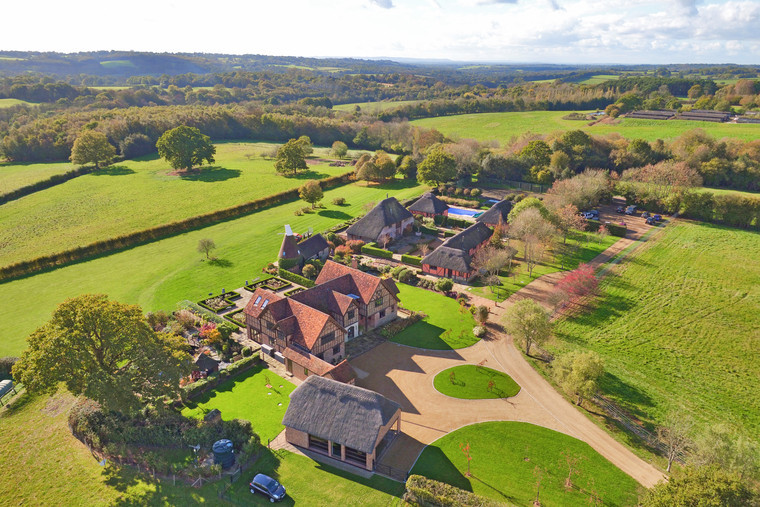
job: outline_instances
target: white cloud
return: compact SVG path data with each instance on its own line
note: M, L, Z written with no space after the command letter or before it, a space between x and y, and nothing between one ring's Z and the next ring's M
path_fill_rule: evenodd
M392 0L369 0L370 3L376 6L380 7L384 9L390 9L394 7Z

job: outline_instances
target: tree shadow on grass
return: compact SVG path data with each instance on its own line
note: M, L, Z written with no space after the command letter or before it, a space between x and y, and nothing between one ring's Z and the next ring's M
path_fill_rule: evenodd
M440 337L448 331L438 326L433 325L426 321L422 320L408 327L391 339L394 342L410 346L427 349L444 350L453 350L453 348L445 341Z
M112 165L94 171L90 174L97 176L121 176L126 175L135 174L135 171L125 166L121 165Z
M619 400L624 400L624 402L617 402L620 407L634 417L638 418L643 417L648 417L644 407L654 407L654 402L650 396L636 387L629 384L610 372L605 372L599 383L602 392L610 394Z
M190 181L209 182L214 182L225 181L230 179L239 177L241 175L241 171L236 169L231 169L218 166L210 166L181 173L179 175L182 180Z
M471 481L476 481L488 488L496 493L505 500L511 503L517 503L518 499L505 493L505 492L479 478L473 474L471 477Z
M351 218L351 215L341 211L337 210L320 210L317 214L323 217L327 218L343 220L347 220Z
M461 473L444 452L438 447L434 445L429 445L422 453L410 473L423 476L438 481L444 482L460 489L471 492L473 491L471 481ZM466 459L462 454L462 461Z
M208 261L209 265L210 265L223 268L229 268L233 266L233 264L230 260L226 259L214 258Z
M287 178L299 180L319 180L327 178L331 176L330 174L319 172L312 169L307 169L309 170L298 172L295 176L291 173L283 174Z

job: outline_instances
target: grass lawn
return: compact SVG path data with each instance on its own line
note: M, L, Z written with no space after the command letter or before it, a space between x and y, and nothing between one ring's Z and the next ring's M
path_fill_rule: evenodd
M548 134L555 131L583 130L590 134L601 135L615 132L629 139L641 138L650 141L658 139L669 140L697 127L718 138L731 137L747 141L756 139L760 134L760 124L730 124L694 121L662 121L624 118L617 125L599 124L590 127L586 121L562 120L571 111L533 111L527 112L487 113L456 115L416 120L411 123L417 126L436 129L450 137L469 138L485 141L495 140L504 145L509 144L512 139L525 133Z
M620 75L604 74L599 75L595 75L591 77L579 82L579 84L586 84L593 85L598 84L612 80L618 80L620 77Z
M210 292L218 293L223 288L230 290L241 287L245 281L261 276L261 269L275 258L281 244L284 224L290 224L295 232L306 232L310 227L319 232L364 212L363 204L380 201L389 193L401 200L419 195L427 188L412 182L399 180L382 185L350 184L325 192L326 209L296 217L294 211L303 207L303 201L295 201L262 210L247 216L206 227L102 257L0 284L3 300L0 310L0 318L3 323L3 336L0 342L0 356L17 355L25 347L25 337L48 319L57 305L66 299L85 293L104 293L119 301L141 305L144 311L173 310L177 302L186 299L197 301ZM214 253L220 260L214 263L206 262L196 249L199 239L212 238L218 246ZM344 206L331 205L332 198L343 196L348 203Z
M524 263L523 248L520 242L513 241L512 244L518 251L513 267L511 276L500 276L501 285L493 288L484 285L481 280L476 280L468 290L469 292L494 301L503 301L513 294L541 276L562 270L561 260L556 258L552 251L547 253L544 262L535 266L530 277ZM568 244L581 246L565 260L564 270L571 270L577 268L579 264L590 261L621 238L613 236L607 236L601 242L597 242L591 233L583 233L577 232L575 238L568 238ZM590 240L586 241L586 236L592 236Z
M68 411L75 399L69 395L60 393L54 396L25 397L15 410L0 409L0 460L3 472L0 476L0 496L2 504L55 505L196 505L200 504L227 505L270 504L260 496L252 496L246 488L254 473L263 472L275 477L287 487L288 496L283 505L368 505L376 506L399 505L404 485L382 478L363 479L292 453L280 451L275 454L265 449L259 460L234 483L229 502L218 498L217 489L224 483L210 484L198 489L140 475L130 468L101 467L85 446L70 434L67 424Z
M0 164L0 195L5 194L23 187L51 177L57 174L62 174L77 167L68 162L62 162L60 163L42 163L20 164L8 164L4 163Z
M0 108L4 108L22 104L31 105L36 105L29 102L20 99L10 98L0 98Z
M427 317L401 331L391 341L407 345L428 349L445 350L456 349L470 346L480 340L471 333L476 323L469 311L462 312L459 305L456 301L441 294L400 283L398 285L401 304L404 308L425 313Z
M474 365L462 365L447 369L437 374L434 379L434 388L447 396L463 399L490 399L505 398L515 396L520 390L520 386L508 375L502 372L485 367ZM488 386L492 379L495 385L489 391ZM453 372L454 378L450 377Z
M273 160L259 157L260 151L273 149L273 143L217 143L216 163L189 175L170 176L171 169L167 162L154 156L124 162L78 178L6 204L0 207L0 265L5 265L178 220L243 203L300 186L308 179L319 179L347 172L350 168L330 167L326 164L314 165L297 177L285 177L275 172Z
M536 469L540 468L544 473L541 483L540 498L542 505L587 505L593 490L607 506L632 506L637 504L638 483L613 465L585 443L572 437L542 427L520 422L486 422L465 427L448 434L427 447L420 456L411 473L426 476L487 497L526 506L531 505L536 495ZM564 487L568 471L563 453L580 459L577 465L578 474L572 477L573 486L568 492ZM459 444L470 443L470 463L471 477L466 477L467 463Z
M400 101L390 101L370 102L354 103L342 104L333 106L333 110L348 112L353 112L356 106L360 107L362 112L369 113L375 113L420 102L419 100L404 100Z
M702 426L722 422L733 424L744 430L754 441L760 442L760 370L757 353L760 330L760 265L757 261L760 237L757 233L711 225L678 221L665 229L654 242L641 249L603 281L597 308L589 313L558 322L555 328L556 342L551 347L555 353L577 348L594 350L603 357L606 371L601 383L602 391L649 426L662 422L669 409L678 409Z
M190 402L183 411L183 415L201 418L212 409L220 409L223 419L235 418L248 420L252 423L254 431L259 435L264 443L269 439L274 439L284 428L281 423L289 402L289 395L296 386L261 366L257 366L240 376L225 382L212 391ZM272 387L267 389L267 377Z

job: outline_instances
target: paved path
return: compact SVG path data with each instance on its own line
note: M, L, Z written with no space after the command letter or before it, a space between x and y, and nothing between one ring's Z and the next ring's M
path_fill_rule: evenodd
M492 331L487 338L468 348L451 351L429 351L387 342L350 362L361 374L356 384L381 393L402 405L402 433L383 457L382 463L409 471L425 446L448 433L466 425L493 420L522 421L553 429L587 442L591 447L646 487L651 487L664 477L656 468L638 457L595 424L564 398L526 361L507 335ZM521 386L521 390L515 397L499 400L461 400L445 396L434 389L433 378L439 372L452 366L463 364L477 364L484 361L486 366L506 372ZM545 304L549 293L561 274L555 273L539 278L497 306L484 298L476 304L487 304L495 315L494 321L515 301L529 296ZM589 263L597 268L633 244L640 236L637 230L630 238L621 239Z

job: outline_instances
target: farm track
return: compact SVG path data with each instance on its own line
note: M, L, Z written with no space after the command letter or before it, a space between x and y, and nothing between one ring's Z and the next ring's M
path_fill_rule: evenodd
M430 351L387 342L351 361L361 376L356 384L379 392L402 405L402 433L381 459L381 463L410 471L424 447L444 435L461 427L481 422L499 420L526 422L556 430L582 440L645 487L651 487L664 478L662 472L643 460L586 417L582 412L564 398L530 365L514 345L510 336L492 329L491 336L468 348L449 351ZM483 364L507 373L520 385L521 390L515 397L497 400L459 400L442 395L433 386L433 378L440 371L461 364ZM487 305L494 315L492 322L500 320L505 310L517 301L529 297L548 307L549 295L562 273L556 272L539 278L498 305L492 301L474 296L473 303ZM629 255L651 236L644 225L633 219L630 238L622 238L589 263L596 270L613 260L620 263L619 254Z

